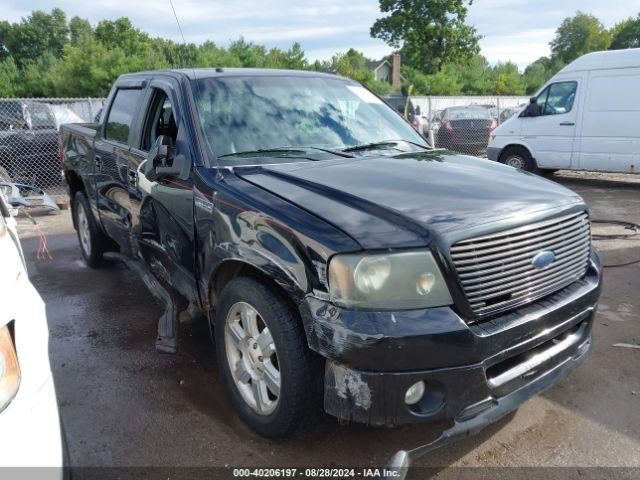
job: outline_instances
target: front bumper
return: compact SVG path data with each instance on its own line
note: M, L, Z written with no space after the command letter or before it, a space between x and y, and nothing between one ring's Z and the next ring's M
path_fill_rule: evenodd
M52 377L49 377L34 395L26 395L19 390L17 395L4 411L0 413L0 430L2 434L0 441L0 466L5 471L7 466L19 469L38 467L39 478L59 479L63 477L64 440L60 424L56 395Z
M559 369L566 373L583 357L590 344L592 324L600 292L599 260L594 253L586 276L568 287L534 303L494 318L470 325L450 307L406 312L373 312L344 310L315 298L308 298L301 309L310 347L326 358L324 404L327 412L339 418L374 425L399 425L432 421L465 421L506 402L516 408L513 401L504 400L517 391L531 393L517 395L521 402L538 392L531 385L544 383L545 389L560 378L550 373ZM404 400L406 389L422 379L427 386L425 395L416 405L408 406Z
M487 156L488 159L494 161L498 161L499 156L501 151L501 149L496 147L487 146L486 150Z
M441 433L439 437L430 442L407 451L403 450L398 451L388 462L388 468L397 473L396 478L404 479L412 461L436 449L463 438L473 435L512 412L531 397L544 391L563 379L583 361L591 343L590 337L576 349L574 354L562 361L539 377L527 384L500 398L482 402L483 408L479 409L475 406L476 410L472 415L464 416L454 419L453 425Z

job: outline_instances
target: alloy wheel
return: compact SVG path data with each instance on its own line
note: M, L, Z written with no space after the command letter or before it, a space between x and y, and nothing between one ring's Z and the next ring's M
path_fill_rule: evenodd
M245 302L238 302L230 308L226 318L225 329L225 343L226 357L233 380L243 400L252 410L261 415L268 415L276 409L280 397L281 379L276 348L271 334L258 311L252 306Z
M77 225L81 246L86 256L91 256L91 242L89 225L89 221L83 205L79 205L77 213Z

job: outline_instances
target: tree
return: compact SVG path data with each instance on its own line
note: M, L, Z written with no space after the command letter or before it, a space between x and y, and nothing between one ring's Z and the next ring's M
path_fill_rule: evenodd
M18 88L20 76L20 72L15 62L12 57L9 57L4 60L0 61L0 97L13 97L19 95Z
M370 31L372 37L380 38L394 48L401 50L405 64L427 73L437 73L444 63L457 63L472 55L479 54L479 37L475 28L466 24L467 8L466 4L473 1L457 0L380 0L380 11L390 15L376 20Z
M635 19L630 17L614 26L612 30L612 40L609 49L619 49L636 48L640 47L640 14Z
M93 29L91 25L88 20L75 16L69 21L69 27L70 39L71 43L77 43L81 37L93 34Z
M562 68L565 64L557 57L541 57L525 68L524 75L525 89L527 94L533 94L550 78Z
M555 38L550 43L552 56L559 59L566 64L572 61L580 56L593 51L606 50L609 46L611 42L611 36L609 32L595 16L578 11L574 17L565 18L556 32Z
M489 91L486 93L493 95L523 95L526 89L525 82L516 65L510 61L504 63L500 63L489 69Z
M27 62L34 60L46 52L51 50L57 56L61 55L63 49L68 40L68 28L65 13L58 8L53 8L50 14L40 11L34 11L30 16L22 19L20 23L10 24L4 21L0 25L0 51L4 53L4 58L11 56L19 68Z
M237 40L232 42L227 50L229 54L236 57L240 62L240 66L248 68L254 68L263 67L264 65L266 54L266 48L262 45L255 44L255 43L246 41L242 36Z

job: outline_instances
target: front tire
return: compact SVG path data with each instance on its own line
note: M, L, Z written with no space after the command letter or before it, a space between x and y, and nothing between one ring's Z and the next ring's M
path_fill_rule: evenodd
M500 158L500 162L518 169L534 173L539 173L539 170L535 161L529 152L526 148L512 147L505 151Z
M84 192L78 191L74 197L74 221L76 228L81 251L84 259L88 266L93 268L97 268L102 264L103 258L103 254L106 250L107 239L100 229L96 222L91 209L89 201Z
M264 437L277 438L285 436L303 428L319 412L322 401L322 374L320 362L307 347L301 325L293 310L279 292L254 278L238 277L227 284L222 291L216 308L215 331L216 350L222 376L238 414L251 428Z

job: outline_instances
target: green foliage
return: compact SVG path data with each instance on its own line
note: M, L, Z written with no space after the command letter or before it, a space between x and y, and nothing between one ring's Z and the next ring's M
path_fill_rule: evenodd
M401 49L404 62L408 65L427 73L437 73L446 62L457 63L472 55L478 54L480 50L478 43L480 38L475 28L466 24L467 8L466 4L473 2L462 0L379 0L380 11L389 15L377 20L371 28L371 36L382 39L395 49Z
M36 12L19 23L0 22L0 96L106 96L117 76L128 72L175 67L256 67L301 69L310 68L300 44L294 43L289 49L269 48L241 39L232 42L226 50L210 41L198 46L191 44L180 44L163 38L152 38L146 33L134 27L128 17L101 21L94 27L86 20L74 16L68 23L63 12L54 8L51 13Z
M73 17L69 21L62 10L54 7L49 14L38 10L16 23L0 22L0 96L106 96L117 76L128 72L167 68L210 67L247 67L301 69L332 72L359 81L377 94L385 95L391 92L391 84L377 81L368 66L371 60L355 49L334 55L330 60L309 62L300 44L294 43L289 49L271 48L240 38L232 42L226 48L209 41L199 44L185 44L154 37L134 27L127 17L102 21L93 27L85 18ZM387 16L376 21L371 30L372 34L399 49L403 60L403 92L412 84L414 95L520 95L533 93L568 62L591 50L640 47L640 17L625 19L608 32L595 17L580 12L562 22L551 44L553 55L538 59L527 67L522 75L511 61L491 66L479 53L478 36L474 28L465 24L468 0L380 0L380 8Z
M510 62L498 64L494 66L489 65L484 57L478 55L472 57L465 62L457 64L451 63L445 64L437 73L426 75L418 70L406 67L403 72L406 84L414 84L414 94L431 95L521 95L525 93L525 79L519 72L517 66Z
M68 38L68 29L66 17L63 11L55 7L50 14L40 11L35 11L29 16L16 25L5 22L0 23L0 51L4 57L12 57L17 65L21 67L31 60L35 60L49 50L59 57Z
M630 17L614 26L611 33L612 35L612 40L609 49L617 49L636 48L640 47L640 14L635 19Z
M562 68L565 64L558 58L541 57L526 68L524 72L525 89L526 93L530 95L534 93L550 78Z
M11 97L18 96L19 93L17 88L20 76L20 72L13 58L10 57L0 62L0 97Z
M567 64L582 55L594 51L606 50L611 43L611 34L595 16L578 11L574 17L570 17L565 19L557 30L554 38L550 43L552 56Z
M93 28L88 20L75 16L70 20L69 25L70 42L75 44L84 36L89 36L93 34Z

